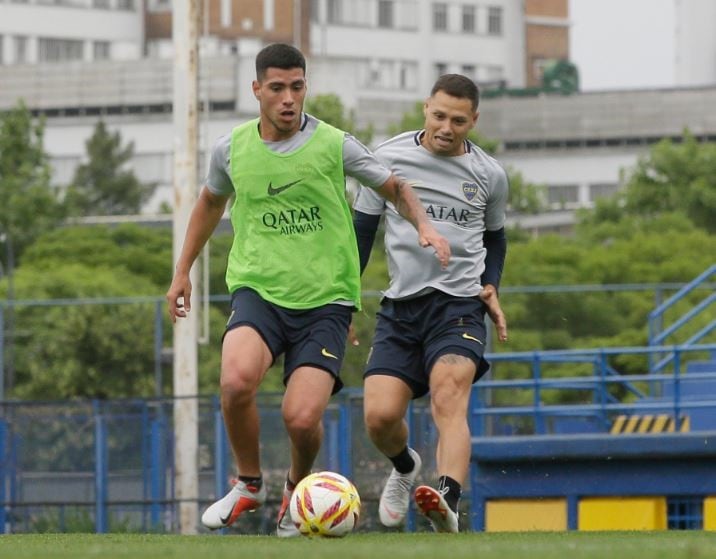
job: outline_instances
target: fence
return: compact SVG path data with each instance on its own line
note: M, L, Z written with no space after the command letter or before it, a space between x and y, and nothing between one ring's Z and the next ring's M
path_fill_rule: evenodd
M173 399L157 397L148 399L41 402L0 401L0 532L57 531L175 531L177 527L177 503L174 490ZM578 433L608 433L618 414L669 414L676 419L689 415L692 429L716 429L716 371L709 368L683 373L693 361L716 355L716 343L684 346L489 354L493 366L489 375L474 388L470 414L472 432L478 437ZM325 442L315 468L338 470L354 479L364 503L362 529L377 529L377 500L390 464L372 446L363 428L361 391L347 389L333 399L325 418ZM272 533L288 462L287 441L280 414L280 394L261 394L262 456L270 499L261 514L251 515L229 531L233 533ZM199 508L204 506L226 491L233 466L216 396L199 397ZM24 306L45 307L84 304L124 305L131 303L146 306L145 317L153 333L154 377L157 395L161 394L164 326L162 298L0 302L0 382L5 347L3 313ZM408 413L412 445L422 455L425 465L420 481L433 482L436 434L425 400L414 402ZM520 295L600 292L609 298L614 292L653 291L655 307L660 305L667 291L679 289L683 284L603 286L555 286L503 289L503 293ZM480 527L469 486L462 501L462 527ZM648 366L654 356L668 354L673 358L655 374ZM408 529L420 528L424 521L410 511Z
M177 528L172 431L172 399L30 403L4 402L0 424L0 527L6 532L51 531L173 531ZM705 391L702 384L696 396L679 388L696 380L716 386L716 372L683 374L680 366L689 354L716 353L716 343L684 348L670 347L676 354L674 370L668 374L620 375L609 363L609 357L665 351L664 347L493 356L498 371L507 364L519 365L529 358L533 375L528 379L480 381L474 389L471 410L472 431L478 438L487 435L563 433L568 432L607 433L617 413L654 413L706 415L693 425L700 429L716 429L716 391ZM354 479L364 502L363 529L379 529L375 505L390 464L373 448L363 428L361 392L349 389L335 397L325 415L325 442L315 468L339 471ZM241 533L271 533L288 464L287 442L280 414L280 394L261 394L262 457L269 498L263 513L251 516L230 531ZM216 396L199 398L199 482L202 508L226 491L233 468ZM435 465L433 456L436 434L425 401L414 402L408 414L412 444L425 459L424 482L433 482ZM597 374L556 379L549 365L569 359L580 364L589 357ZM555 389L591 392L590 401L567 404L544 404L544 392ZM533 397L524 405L500 406L489 393L503 389L532 391ZM468 487L463 502L463 526L472 527L475 513L470 510L471 495ZM667 389L658 397L634 395L654 381ZM408 528L419 527L422 520L411 514ZM586 418L578 429L566 419Z

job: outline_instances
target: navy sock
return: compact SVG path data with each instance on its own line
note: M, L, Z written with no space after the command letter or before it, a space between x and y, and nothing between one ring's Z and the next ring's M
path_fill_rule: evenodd
M438 483L438 489L443 495L448 505L452 511L457 513L458 504L461 494L461 485L454 479L448 476L440 476Z
M408 451L407 445L399 454L393 457L389 457L394 467L399 473L404 474L411 472L415 466L415 462L412 457Z

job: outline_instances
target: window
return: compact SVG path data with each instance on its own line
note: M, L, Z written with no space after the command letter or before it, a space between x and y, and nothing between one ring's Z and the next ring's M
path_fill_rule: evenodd
M433 3L433 30L438 31L447 31L448 27L447 14L447 3Z
M488 35L502 35L502 7L488 7Z
M465 76L469 78L474 81L476 78L476 69L475 65L470 64L466 64L461 66L461 73Z
M394 0L378 0L378 27L385 28L390 28L394 27Z
M123 10L130 11L134 10L134 0L117 0L117 9L119 10Z
M596 184L591 184L589 187L589 195L590 201L594 202L598 199L612 196L618 191L619 185L615 183L598 183Z
M462 10L462 31L466 33L474 33L476 29L476 10L475 6L471 5L463 5Z
M436 65L434 66L435 70L436 78L441 76L447 73L448 69L447 68L447 64L445 63L439 62L434 64Z
M341 23L343 18L342 17L342 0L328 0L327 5L327 22L334 24Z
M27 50L28 38L24 36L14 36L15 63L23 63L27 62Z
M149 11L167 11L171 9L171 4L170 0L148 0L146 4Z
M106 60L110 58L110 43L107 41L95 41L93 44L93 60Z
M105 9L109 9L110 7L110 0L93 0L92 4L94 8Z
M486 68L486 80L491 81L502 80L504 72L502 66L488 65Z
M547 201L550 206L559 206L572 205L578 202L578 185L565 185L563 186L548 186L547 191Z
M79 40L60 39L48 38L40 38L38 42L38 60L42 62L54 62L76 60L83 60L83 41Z

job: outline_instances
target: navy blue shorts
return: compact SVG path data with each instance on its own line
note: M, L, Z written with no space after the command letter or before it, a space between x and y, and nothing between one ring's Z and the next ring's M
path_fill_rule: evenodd
M285 385L292 373L300 366L312 366L328 371L335 379L333 393L338 392L343 386L339 373L345 352L348 329L351 321L352 307L335 304L330 304L312 309L302 310L287 309L266 301L255 291L244 286L233 293L231 305L232 311L226 326L225 333L239 326L245 325L253 328L262 338L271 352L274 362L281 354L285 354L283 380Z
M485 347L486 331L484 320L485 304L477 297L459 298L437 291L412 299L396 301L384 298L377 316L376 331L364 375L385 374L399 378L408 384L413 392L413 398L421 397L429 391L429 377L431 369L439 357L448 354L456 354L472 359L476 365L475 383L488 369L489 365L483 357Z

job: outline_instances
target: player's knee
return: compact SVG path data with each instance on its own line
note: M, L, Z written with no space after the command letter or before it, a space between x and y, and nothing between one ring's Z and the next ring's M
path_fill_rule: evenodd
M446 383L438 389L431 392L431 406L434 414L441 416L449 416L460 412L464 407L464 402L468 399L469 395L462 388L455 384L451 383Z
M258 387L255 377L248 372L240 369L222 369L220 384L222 398L227 398L233 402L239 402L254 398Z
M298 409L286 410L283 411L283 417L286 428L289 433L294 439L313 435L319 427L321 422L322 414L315 411L309 408L296 408Z
M373 408L366 408L364 414L365 426L370 436L381 433L402 421L402 416L392 410L390 410L383 408L371 407Z

